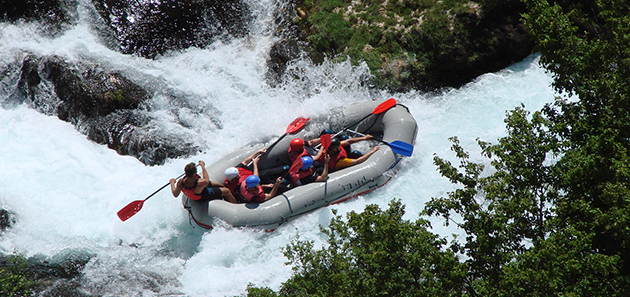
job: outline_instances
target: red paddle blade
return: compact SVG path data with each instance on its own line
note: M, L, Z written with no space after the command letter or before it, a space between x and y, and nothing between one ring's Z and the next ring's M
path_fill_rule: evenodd
M286 132L287 134L296 132L302 128L310 119L310 118L301 117L297 117L292 123L291 122L287 128Z
M303 165L302 160L301 158L297 158L292 164L289 170L290 173L293 174L297 173L302 166Z
M320 136L320 140L323 148L326 149L328 149L331 143L331 135L329 134L325 134Z
M118 210L117 214L121 221L125 221L134 215L141 210L142 207L145 200L137 200L130 203L119 211Z
M386 111L392 107L397 103L395 99L393 98L391 98L382 103L377 106L372 113L373 114L379 114L385 111Z

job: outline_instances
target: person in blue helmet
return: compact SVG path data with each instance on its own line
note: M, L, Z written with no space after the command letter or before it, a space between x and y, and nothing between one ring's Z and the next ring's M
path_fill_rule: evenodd
M261 203L272 198L276 196L279 186L283 179L280 177L277 179L270 193L266 194L260 185L260 178L256 175L250 175L241 183L240 188L240 192L243 198L249 203Z
M322 182L328 180L328 165L329 157L330 156L326 155L324 165L321 174L319 174L313 170L313 159L309 156L305 156L295 162L299 162L299 164L294 164L293 168L291 168L289 172L291 179L291 184L294 186L298 186L306 184L313 182Z

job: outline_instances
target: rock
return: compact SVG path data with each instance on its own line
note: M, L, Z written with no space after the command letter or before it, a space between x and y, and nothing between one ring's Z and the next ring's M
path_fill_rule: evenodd
M194 143L195 138L188 135L160 129L158 124L147 110L146 102L153 96L141 86L130 80L123 74L106 70L97 65L85 63L71 64L56 56L42 57L27 55L22 62L22 66L15 94L10 97L14 104L27 102L43 113L56 116L61 119L72 123L91 140L103 144L123 155L131 155L148 165L162 164L166 159L196 154L202 149ZM207 109L199 112L215 113L218 111ZM186 95L171 95L173 98ZM182 131L186 128L182 122Z
M129 155L134 156L144 163L150 165L163 164L166 159L192 155L200 152L202 148L193 142L194 138L182 133L173 133L165 131L159 131L157 124L153 122L151 116L144 112L139 110L119 110L104 117L98 119L91 122L86 131L88 138L98 143L105 144L110 148L115 150L122 155Z
M278 35L286 40L296 39L303 42L308 42L307 51L314 63L320 62L323 54L333 59L344 60L349 56L354 63L365 61L374 76L372 85L398 92L404 92L412 89L430 91L444 87L458 87L485 73L498 71L527 57L533 51L533 44L521 20L521 14L526 11L525 5L519 0L491 1L437 1L433 3L414 3L403 1L385 2L376 7L368 0L355 0L351 5L339 4L335 7L321 3L309 1L297 1L292 14L279 13L279 17L286 20L278 22L282 28L278 30ZM282 77L278 73L285 69L281 64L284 60L271 55L268 64L270 73L275 73L273 77Z
M76 1L72 0L0 0L0 21L5 21L14 22L19 20L32 21L40 21L45 23L52 33L58 32L69 24L73 24L77 14L76 7Z
M272 87L281 82L281 78L285 71L289 61L299 58L306 48L304 46L300 47L299 42L295 39L283 39L272 46L269 53L270 57L267 61L268 70L266 75L267 81Z
M51 258L46 258L39 256L31 257L27 259L23 257L14 255L0 255L0 270L11 267L16 265L20 266L20 271L29 276L29 280L33 281L33 290L36 296L89 296L89 294L82 293L80 289L80 279L82 270L94 255L89 253L74 250L63 251L59 254Z
M138 55L147 58L154 58L169 51L184 49L190 47L204 47L218 37L225 33L234 36L244 36L247 32L247 28L251 19L249 10L245 3L240 0L219 1L199 0L159 1L96 0L92 0L103 21L111 31L111 35L118 42L117 47L122 53Z
M0 209L0 232L1 232L11 227L16 221L16 220L13 213L9 211L4 209Z
M54 86L55 92L61 101L58 107L57 113L60 119L76 123L79 118L86 117L105 116L116 110L123 109L134 109L149 98L149 94L142 88L119 73L106 71L95 65L70 65L58 57L53 56L42 61L46 79L50 80Z

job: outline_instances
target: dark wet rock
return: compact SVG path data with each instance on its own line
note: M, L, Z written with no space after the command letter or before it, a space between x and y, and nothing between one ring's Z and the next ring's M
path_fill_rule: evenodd
M71 65L58 57L52 57L42 61L45 78L53 83L56 94L62 102L58 107L57 112L58 117L63 120L73 122L85 117L105 116L117 110L124 109L134 109L149 98L149 94L142 88L119 73L106 71L95 65ZM38 79L31 78L35 83Z
M12 226L16 221L15 217L13 213L9 211L4 209L0 209L0 232L1 232Z
M9 97L9 102L2 102L4 106L25 103L46 114L55 115L61 119L72 123L91 140L105 145L123 155L131 155L148 165L162 164L166 159L192 155L201 151L200 147L194 143L195 138L182 132L162 129L149 111L150 107L147 102L153 95L142 86L131 80L121 73L104 69L98 65L86 63L70 63L56 56L42 58L28 55L23 59L16 90ZM181 103L181 108L193 109L196 113L203 114L216 113L216 110L185 105ZM177 101L177 96L185 97L185 94L170 94L172 101ZM181 130L186 130L186 123L180 120ZM3 80L0 76L2 81L12 81L8 75Z
M34 282L33 290L36 296L91 296L80 291L80 279L82 271L85 266L91 259L94 255L90 253L73 250L68 251L63 251L59 254L51 258L36 256L25 259L26 258L13 255L0 255L0 269L7 269L16 265L21 266L20 271L30 277L28 278Z
M148 58L152 58L172 50L178 50L190 47L204 47L221 35L226 34L233 36L245 36L251 17L246 4L240 0L217 1L199 0L159 1L96 0L92 0L93 3L102 19L110 30L110 34L117 42L118 49L123 53L136 55Z
M53 29L53 31L57 31L63 28L68 24L73 23L76 18L77 13L76 8L77 4L75 0L0 0L0 21L5 21L14 22L19 20L32 21L41 21L48 25L49 29Z
M281 82L282 75L284 74L287 67L287 62L300 58L307 48L303 43L295 39L283 39L272 46L269 53L270 57L267 61L268 70L266 75L267 81L271 86L274 86Z
M92 122L87 128L88 138L97 142L108 145L108 147L115 150L122 155L129 155L137 157L142 163L152 165L157 164L161 164L167 159L192 155L200 152L201 148L192 141L194 138L185 136L187 134L172 133L165 131L159 131L159 125L155 123L149 114L140 110L119 110Z
M427 82L431 82L431 87L458 87L485 73L496 72L522 60L532 54L534 44L527 30L521 21L520 15L526 11L525 4L519 1L498 1L493 5L489 5L478 15L470 13L463 13L456 16L465 24L469 24L471 31L466 44L459 51L447 52L437 56L432 68L428 72L432 78L421 77L410 77L409 82L419 88Z

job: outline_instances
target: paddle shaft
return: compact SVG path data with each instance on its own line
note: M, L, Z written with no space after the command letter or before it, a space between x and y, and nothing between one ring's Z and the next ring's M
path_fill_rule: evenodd
M170 185L170 181L164 185L154 192L144 199L145 202L147 200L156 194L169 185ZM184 173L175 178L176 180L184 176L186 174Z
M378 105L372 112L359 120L349 125L348 125L338 132L332 135L332 137L335 137L339 135L345 131L350 129L350 127L351 127L358 124L366 119L372 115L379 114L384 112L388 110L392 107L397 103L395 99L391 98L387 100ZM319 148L320 145L318 145L314 148Z
M381 139L376 138L372 138L372 140L378 141L387 145L396 153L409 157L412 155L413 151L413 145L398 140L391 142L387 142ZM348 131L361 136L365 136L365 134L352 130L346 130Z
M144 199L142 200L137 200L130 203L117 212L118 217L124 222L125 221L134 215L141 210L144 203L147 200L163 189L169 185L170 185L170 181L166 184L155 191ZM177 177L176 179L182 178L185 174L185 173Z
M286 136L291 133L294 133L302 129L306 123L311 119L309 118L299 117L289 124L284 135L283 135L267 148L266 147L265 152L269 151ZM253 162L253 160L246 165L250 166Z
M352 130L348 129L346 131L350 132L363 137L363 136L367 136L366 135L357 131ZM375 138L370 139L373 140L389 145L389 143L381 139Z
M345 130L349 129L353 126L358 124L366 119L370 116L374 114L379 114L384 112L388 110L396 104L396 101L392 98L390 98L377 106L372 112L356 122L344 127L342 131ZM339 132L332 137L337 136L337 135L342 132Z

